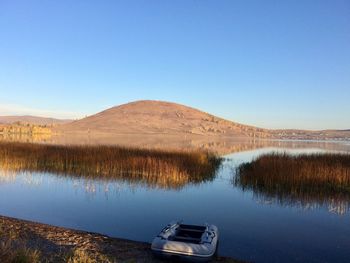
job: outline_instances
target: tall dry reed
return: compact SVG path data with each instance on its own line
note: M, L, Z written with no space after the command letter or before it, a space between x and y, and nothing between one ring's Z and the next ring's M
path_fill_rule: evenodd
M298 202L302 204L319 203L342 203L350 201L350 154L312 154L292 155L284 153L273 153L261 156L249 163L241 164L236 170L236 175L234 178L234 184L240 187L244 190L253 190L255 194L267 197L275 197L281 202Z
M142 149L113 146L76 146L56 145L25 143L0 142L0 169L6 170L17 171L48 172L86 177L99 178L120 178L130 180L141 180L152 184L164 186L181 186L188 183L194 183L212 179L214 178L216 169L220 166L221 159L215 155L207 152L195 151L173 151Z

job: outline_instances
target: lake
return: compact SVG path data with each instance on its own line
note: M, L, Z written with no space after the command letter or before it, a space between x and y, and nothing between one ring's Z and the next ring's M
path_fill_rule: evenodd
M256 262L347 262L350 257L350 200L340 200L329 197L319 202L300 200L287 201L269 197L249 191L245 191L233 184L236 166L243 162L249 161L261 154L276 151L283 151L295 153L325 152L335 150L350 151L349 143L334 143L334 148L322 144L311 147L307 143L293 142L293 148L273 147L266 146L251 150L237 152L225 155L225 160L214 180L196 184L190 184L180 188L164 188L144 182L138 183L134 181L85 179L46 173L11 173L0 170L0 214L7 216L30 220L60 226L106 234L111 236L141 241L151 242L153 237L169 222L175 220L182 220L187 223L212 223L218 226L220 231L220 240L219 251L220 255L231 256L238 259Z

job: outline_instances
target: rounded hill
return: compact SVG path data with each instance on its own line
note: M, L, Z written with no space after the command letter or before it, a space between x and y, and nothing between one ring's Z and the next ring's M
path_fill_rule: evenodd
M265 133L265 130L250 126L244 125L223 119L196 109L176 103L150 100L143 100L129 103L110 108L101 112L73 122L62 125L59 129L66 132L90 132L128 134L189 134L208 135L212 136L217 135L226 135L253 136Z

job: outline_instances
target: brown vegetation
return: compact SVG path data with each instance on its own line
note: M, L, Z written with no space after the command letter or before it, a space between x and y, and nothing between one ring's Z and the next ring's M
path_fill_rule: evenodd
M0 134L3 135L9 135L14 134L27 135L46 134L51 135L52 131L53 130L49 127L45 125L22 124L21 124L20 123L16 124L0 125Z
M249 163L244 163L237 168L234 184L244 189L252 190L256 193L268 197L275 197L281 202L290 202L309 203L316 202L320 204L325 203L335 205L344 205L344 201L348 202L350 197L350 154L312 154L294 155L274 153L261 156Z
M220 166L221 159L215 155L207 152L193 151L173 151L175 152L166 151L121 147L115 146L74 146L50 145L27 143L22 143L0 142L0 168L6 170L19 171L50 172L68 175L87 177L112 179L117 178L128 180L134 180L157 186L166 187L180 187L189 183L197 183L206 180L210 180L214 178L216 170Z

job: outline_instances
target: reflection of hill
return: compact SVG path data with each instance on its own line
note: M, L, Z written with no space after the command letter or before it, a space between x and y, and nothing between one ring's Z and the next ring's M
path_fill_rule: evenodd
M138 134L128 135L93 134L86 134L72 135L54 135L50 138L46 139L44 142L57 144L70 145L115 145L159 149L173 150L194 149L209 150L223 155L231 153L257 149L267 147L277 147L294 149L305 148L316 148L334 151L350 151L350 144L346 144L339 142L315 141L299 141L263 140L244 138L218 138L202 136L190 135L185 136L153 134L153 135Z
M186 136L164 135L146 135L142 134L126 135L112 136L108 134L96 134L94 135L55 135L52 137L50 142L61 144L85 144L94 145L98 144L109 145L118 145L162 149L199 149L212 151L223 155L231 153L257 149L267 147L276 147L296 149L301 148L318 148L335 151L350 151L350 144L346 145L339 142L313 141L289 141L267 140L259 140L244 138L215 138L211 137L190 135Z
M116 145L170 150L173 149L177 150L190 149L199 149L212 151L223 155L236 152L251 150L267 147L277 147L294 149L305 148L316 148L334 151L350 151L350 143L319 141L303 141L269 140L246 138L213 137L198 135L186 135L182 136L176 135L152 134L134 134L130 135L100 134L88 134L71 134L61 135L55 134L48 136L38 134L33 136L23 135L0 136L0 141L41 142L52 144L73 145Z

